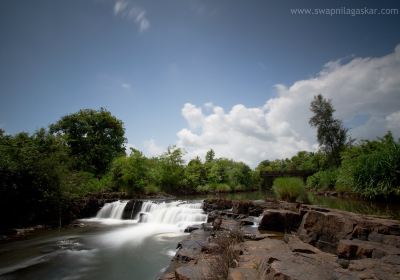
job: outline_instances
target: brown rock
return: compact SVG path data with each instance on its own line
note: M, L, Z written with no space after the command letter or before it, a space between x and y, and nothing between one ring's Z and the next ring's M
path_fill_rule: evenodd
M297 230L300 223L300 215L299 213L287 210L266 210L264 213L259 225L259 230L266 230L284 232L293 230Z
M338 245L337 250L337 255L341 258L351 259L374 258L381 258L388 255L400 255L400 249L395 247L390 246L375 242L354 239L352 240L341 240Z
M258 277L258 273L256 269L248 268L230 268L229 271L228 278L226 279L231 280L244 280L259 279Z

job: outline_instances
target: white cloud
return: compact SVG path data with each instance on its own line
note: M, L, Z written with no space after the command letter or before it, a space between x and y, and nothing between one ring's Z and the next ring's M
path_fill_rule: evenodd
M126 0L117 0L114 5L114 13L116 16L120 16L129 20L130 20L134 21L137 26L138 24L139 32L143 32L150 28L150 22L146 15L146 10L140 7L134 5L130 2Z
M151 157L160 155L166 150L165 147L158 145L154 139L152 139L144 141L143 145L145 150L144 152L146 155Z
M359 115L367 116L367 122L352 128L351 132L353 137L370 139L382 136L387 130L391 129L395 137L400 137L400 44L394 52L382 57L372 58L354 58L345 64L342 60L328 62L316 76L306 80L297 81L290 86L280 85L275 86L277 96L266 101L262 107L248 108L241 104L236 105L226 113L223 108L207 103L204 109L211 108L211 113L204 113L201 107L189 103L185 104L182 110L182 114L188 124L188 128L184 128L177 133L178 139L177 145L188 151L187 158L197 155L203 156L209 148L213 148L218 156L222 156L244 161L254 166L261 160L288 157L300 150L313 150L317 149L315 130L309 126L308 121L311 116L309 106L314 96L320 93L332 100L335 110L335 116L345 121L351 120Z

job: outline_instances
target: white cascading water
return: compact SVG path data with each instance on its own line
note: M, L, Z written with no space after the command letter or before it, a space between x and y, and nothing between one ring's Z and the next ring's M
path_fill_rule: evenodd
M121 219L123 214L124 209L128 202L129 201L117 201L110 203L106 203L98 212L96 216L96 218L101 219Z
M207 215L202 211L202 201L190 201L192 202L180 201L162 202L146 201L142 203L140 211L135 216L133 220L125 220L121 219L123 212L123 208L127 205L127 200L105 204L95 217L86 221L93 221L111 225L120 224L127 224L127 226L113 230L98 237L99 241L112 246L122 246L127 243L139 246L148 238L155 238L161 241L176 236L184 234L184 230L189 226L203 223L207 221ZM132 211L131 216L134 216Z
M205 223L207 220L207 215L203 213L202 206L202 202L198 202L190 203L182 201L177 201L156 203L151 201L147 201L143 203L139 214L134 218L139 220L140 223L163 224L175 225L177 227L182 230L191 225Z

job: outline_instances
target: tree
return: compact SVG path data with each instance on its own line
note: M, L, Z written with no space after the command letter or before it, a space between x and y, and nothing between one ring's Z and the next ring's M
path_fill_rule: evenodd
M68 175L68 157L64 146L59 138L55 137L43 129L41 129L34 134L20 133L13 136L0 133L0 220L2 221L0 227L24 226L39 223L55 223L59 218L59 214L61 210L64 196L62 185Z
M310 125L317 128L317 138L322 149L327 155L328 165L336 167L340 165L340 154L351 141L348 135L348 129L344 128L342 123L339 119L334 119L333 114L335 111L330 100L325 99L320 93L319 95L315 96L313 101L311 102L310 109L314 114L309 121Z
M179 191L183 184L184 178L184 169L183 150L174 146L168 147L167 151L159 157L155 170L157 173L157 178L158 184L164 191L169 192Z
M190 160L188 164L185 169L185 178L186 184L190 191L196 190L195 189L199 186L204 185L206 182L206 170L199 157L193 158L195 159Z
M205 159L206 163L212 162L215 158L215 153L213 149L210 149L206 154L206 155Z
M69 149L69 153L75 160L75 168L94 173L98 175L104 174L112 160L116 157L124 154L124 144L125 140L123 122L112 116L110 112L103 108L99 110L85 109L78 112L63 117L56 123L50 126L50 133L62 136Z

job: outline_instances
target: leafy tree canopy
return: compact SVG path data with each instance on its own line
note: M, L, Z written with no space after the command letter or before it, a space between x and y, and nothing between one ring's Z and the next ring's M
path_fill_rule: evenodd
M78 112L63 117L56 123L50 126L50 132L62 136L69 149L70 155L75 158L75 165L77 169L83 170L94 173L98 175L104 174L112 160L118 156L124 154L124 146L125 140L123 123L102 107L100 110L85 109Z

